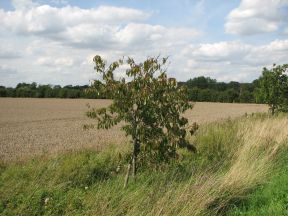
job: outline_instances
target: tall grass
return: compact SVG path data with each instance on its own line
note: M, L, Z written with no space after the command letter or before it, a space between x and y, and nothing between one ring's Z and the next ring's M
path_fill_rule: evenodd
M67 154L48 159L37 159L20 164L9 164L1 169L0 186L0 214L7 215L107 215L211 215L227 213L246 197L249 193L265 183L273 173L282 152L288 149L288 116L271 117L266 115L250 115L238 119L202 125L196 136L190 138L198 148L198 153L192 155L187 152L183 151L179 160L154 171L151 167L143 165L135 181L131 181L127 189L123 189L127 150L116 147L108 149L102 152L85 151Z

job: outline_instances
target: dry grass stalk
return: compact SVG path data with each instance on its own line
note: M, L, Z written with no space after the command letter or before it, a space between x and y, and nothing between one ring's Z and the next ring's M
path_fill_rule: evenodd
M174 189L169 190L158 202L154 209L152 209L152 215L159 213L160 209L162 215L211 215L215 215L217 212L225 210L231 201L236 198L240 198L250 189L263 182L265 178L273 166L273 159L281 147L288 144L288 118L274 118L273 119L259 120L253 121L245 120L241 122L239 136L242 136L242 143L236 151L234 155L232 164L227 171L221 175L209 175L204 178L201 176L196 179L191 180L190 184L182 185ZM161 206L170 206L162 210Z

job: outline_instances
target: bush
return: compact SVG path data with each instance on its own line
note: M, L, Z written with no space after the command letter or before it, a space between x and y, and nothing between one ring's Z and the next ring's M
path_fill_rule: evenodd
M181 113L192 107L188 101L187 91L184 86L178 87L175 79L167 77L166 72L163 68L168 58L158 59L160 58L149 58L142 63L136 64L133 59L129 58L124 62L123 59L118 60L107 66L105 61L99 56L94 56L95 70L101 75L102 80L95 80L89 91L93 92L97 95L105 95L106 98L112 98L113 102L109 107L98 109L91 108L87 113L88 117L97 119L97 129L108 129L122 121L126 124L122 127L127 136L131 136L133 143L133 151L130 163L133 167L133 175L136 175L136 159L142 151L142 158L148 159L157 162L166 161L177 156L176 150L179 146L181 148L196 149L186 141L186 127L188 123L187 119L181 116ZM130 67L126 71L128 82L125 78L115 79L115 70L124 64L125 63ZM89 128L94 126L86 126Z

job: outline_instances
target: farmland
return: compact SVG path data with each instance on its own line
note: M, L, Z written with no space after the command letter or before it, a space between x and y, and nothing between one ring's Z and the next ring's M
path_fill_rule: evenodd
M56 99L0 98L0 156L1 160L6 162L13 161L20 161L37 156L45 156L54 155L63 152L85 149L101 150L110 144L119 144L127 142L127 139L118 126L108 131L104 130L83 130L83 125L89 123L94 123L84 115L87 110L86 104L88 103L92 106L99 107L107 106L110 102L109 100L69 99ZM194 108L186 112L185 115L191 123L195 121L201 124L208 122L240 116L246 113L263 112L267 112L268 107L265 105L252 104L210 103L200 102L195 104Z
M126 144L127 140L119 126L110 130L83 130L83 125L94 122L84 116L87 102L96 107L108 106L110 100L22 99L1 98L1 122L1 149L0 178L0 215L7 215L199 215L283 215L287 215L287 178L288 122L287 115L281 114L273 116L264 113L268 109L266 105L244 104L196 103L193 109L184 113L190 122L198 121L200 127L195 136L188 138L197 146L197 154L186 151L180 151L181 157L175 161L162 166L160 171L147 164L142 164L137 175L137 181L131 181L126 189L122 189L130 149ZM248 114L259 112L263 114Z
M0 1L0 186L0 216L146 216L288 216L288 18L288 0L238 1L138 1L7 0Z
M20 163L0 164L0 215L184 215L287 215L287 189L288 179L287 172L288 122L287 115L270 116L263 114L257 114L228 120L218 121L206 124L201 124L199 130L194 138L194 142L198 150L196 155L186 151L181 152L182 157L176 162L161 166L161 170L154 169L148 165L143 164L137 175L137 181L131 181L126 189L122 189L127 163L127 148L119 148L119 145L99 151L88 150L52 155L44 158L40 157Z

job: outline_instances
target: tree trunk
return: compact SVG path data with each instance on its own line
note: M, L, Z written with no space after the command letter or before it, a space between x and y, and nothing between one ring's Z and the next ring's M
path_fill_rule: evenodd
M135 180L136 172L136 157L137 156L133 155L132 164L132 175Z
M139 139L134 139L133 150L133 154L131 159L129 163L127 168L127 172L125 177L124 188L126 188L128 184L129 180L130 170L131 172L131 165L132 167L132 175L134 179L135 180L137 169L137 157L140 150L140 144L138 140Z
M124 188L126 188L129 180L129 178L131 167L131 159L130 161L127 168L127 172L125 177Z
M275 111L275 107L276 106L272 105L271 110L271 114L274 115Z
M137 138L136 140L135 138L134 143L133 153L132 162L132 170L133 178L135 179L136 174L137 170L137 157L140 150L140 144Z
M134 181L136 180L135 178L137 170L137 163L136 165L137 160L137 156L140 151L140 143L138 139L137 121L137 114L136 116L137 109L137 105L136 105L135 109L133 104L134 114L133 112L134 117L134 121L132 125L133 129L135 130L133 136L132 134L133 144L133 152L132 157L129 163L127 173L125 179L124 188L126 188L129 180L129 178L131 166L132 164L132 175L134 179Z

